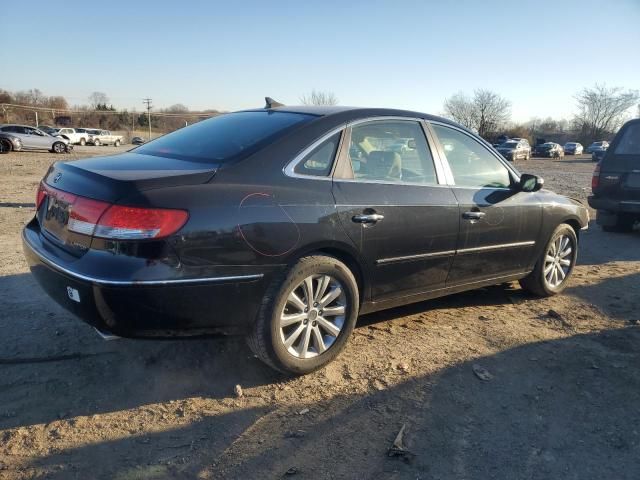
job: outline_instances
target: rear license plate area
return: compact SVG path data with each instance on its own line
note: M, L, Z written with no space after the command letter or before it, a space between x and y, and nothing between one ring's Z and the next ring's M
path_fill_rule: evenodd
M640 173L629 173L627 177L625 184L627 187L632 188L640 188Z
M51 196L47 196L47 203L43 217L43 226L46 231L61 241L65 239L67 230L66 228L68 223L70 210L70 204L62 199Z

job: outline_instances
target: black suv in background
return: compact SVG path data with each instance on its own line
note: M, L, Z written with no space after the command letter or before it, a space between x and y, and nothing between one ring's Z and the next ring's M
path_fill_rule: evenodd
M640 220L640 118L628 122L622 127L596 167L593 174L592 183L593 195L588 198L590 206L597 210L597 222L607 231L631 231L635 222Z

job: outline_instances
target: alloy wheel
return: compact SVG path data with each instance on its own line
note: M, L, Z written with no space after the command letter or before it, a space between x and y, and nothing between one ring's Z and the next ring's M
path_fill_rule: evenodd
M323 354L332 346L340 334L345 323L348 305L344 286L336 278L325 274L315 274L307 277L289 293L279 319L280 338L287 351L296 358L307 359Z
M551 244L548 249L545 258L544 268L543 272L545 281L550 288L558 288L565 280L569 274L572 268L572 262L574 254L574 246L570 237L566 235L559 235Z

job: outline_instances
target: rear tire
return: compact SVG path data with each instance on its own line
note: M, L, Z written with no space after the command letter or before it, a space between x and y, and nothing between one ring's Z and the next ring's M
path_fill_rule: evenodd
M336 258L322 255L314 255L302 258L284 273L273 280L264 297L253 330L247 338L248 344L258 358L276 370L287 374L304 375L323 367L334 359L343 349L356 323L359 307L359 295L357 283L351 270Z
M12 151L13 147L12 143L9 140L5 139L0 139L0 154L6 154Z
M82 146L85 146L86 144L86 140L83 138L81 138L79 143L81 147Z
M547 297L560 293L565 289L576 262L578 249L577 235L572 227L567 224L560 224L554 231L536 263L534 270L526 277L519 281L522 288L538 296Z
M632 231L636 219L632 216L623 214L617 214L616 222L614 225L610 225L602 226L602 229L606 232L627 233Z

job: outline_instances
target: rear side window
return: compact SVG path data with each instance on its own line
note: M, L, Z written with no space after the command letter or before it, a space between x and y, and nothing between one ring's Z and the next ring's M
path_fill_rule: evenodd
M615 154L624 155L640 155L640 123L632 123L625 128L618 144L615 150Z
M351 127L351 142L349 148L349 157L355 179L365 181L378 181L392 183L405 183L435 185L437 181L433 160L424 133L420 124L414 121L373 121Z
M470 136L457 130L439 125L434 123L433 127L441 143L453 175L456 186L476 188L508 188L511 183L509 171L490 151Z
M294 172L298 174L317 176L326 176L330 173L337 150L342 132L338 132L323 142L315 148L300 161L295 167Z
M184 159L188 160L219 163L233 159L242 155L249 154L293 128L309 121L316 117L310 115L286 112L268 111L252 111L226 114L205 120L163 136L136 149L135 153Z

